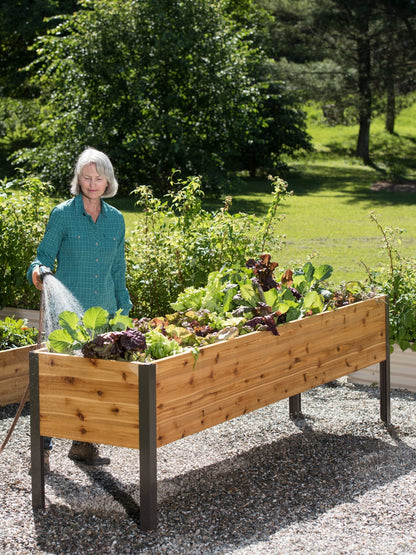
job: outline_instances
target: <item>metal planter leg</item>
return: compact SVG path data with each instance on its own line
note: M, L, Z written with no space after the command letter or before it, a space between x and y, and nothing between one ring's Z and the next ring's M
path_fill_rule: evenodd
M391 395L390 390L390 348L389 325L389 306L388 301L386 301L385 310L386 332L385 330L386 338L386 360L379 363L380 379L380 418L386 425L390 425L391 421L391 416L390 399Z
M301 394L299 394L289 397L289 414L290 418L294 418L298 417L301 413Z
M140 526L142 530L154 530L157 526L157 454L156 431L156 365L139 365L139 438L140 460Z
M29 356L30 382L30 401L31 445L31 468L32 490L32 507L35 509L43 509L45 506L45 495L44 491L45 487L44 470L44 453L43 438L40 434L39 390L39 373L38 354L32 351Z

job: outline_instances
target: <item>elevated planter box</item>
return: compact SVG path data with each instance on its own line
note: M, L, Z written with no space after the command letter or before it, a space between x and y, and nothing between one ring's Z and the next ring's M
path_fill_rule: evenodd
M406 389L416 393L416 352L409 349L403 351L396 345L394 350L390 357L390 383L392 388L401 389ZM379 374L377 365L372 365L367 368L355 372L349 376L348 381L357 384L362 384L366 385L379 384Z
M29 383L29 352L37 348L35 344L30 346L21 347L0 351L0 407L15 403L19 403ZM27 320L28 326L38 328L39 322L39 311L9 307L5 307L0 312L0 319L4 319L7 317Z
M32 345L0 351L0 406L5 406L9 404L20 402L29 383L29 353L38 347L35 345Z
M381 418L385 423L390 420L389 387L389 352L386 330L386 297L377 298L279 326L279 337L267 332L258 332L202 348L196 361L191 353L177 355L146 364L89 359L49 353L41 349L31 354L31 421L32 503L34 508L44 508L43 435L140 449L140 509L142 529L156 529L157 499L156 464L158 447L288 397L291 416L300 411L300 393L370 365L379 363L381 376L380 401Z
M20 403L24 393L29 383L29 353L35 349L37 345L30 345L26 347L18 347L14 349L9 349L5 351L0 351L0 407L15 403ZM29 327L39 328L39 311L20 308L7 307L0 310L0 320L4 320L6 317L26 320Z

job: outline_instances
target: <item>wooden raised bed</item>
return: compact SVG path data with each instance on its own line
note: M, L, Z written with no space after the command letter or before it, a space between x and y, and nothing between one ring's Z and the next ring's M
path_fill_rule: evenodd
M158 447L288 397L290 414L300 413L300 393L375 363L380 363L380 415L385 424L390 422L389 355L386 297L376 298L279 326L279 337L267 332L257 332L202 348L196 362L192 353L181 354L146 364L94 360L49 353L39 349L31 355L31 410L32 500L33 508L44 508L43 435L140 449L140 508L142 529L155 529L157 520L157 504L156 455Z
M32 345L0 351L0 407L10 404L20 402L29 382L29 353L37 347L36 345Z
M29 352L35 349L36 345L21 347L0 351L0 407L10 404L20 402L29 382ZM5 307L0 312L0 320L8 317L17 319L21 318L27 320L28 327L38 327L39 323L39 311L29 310L9 307Z

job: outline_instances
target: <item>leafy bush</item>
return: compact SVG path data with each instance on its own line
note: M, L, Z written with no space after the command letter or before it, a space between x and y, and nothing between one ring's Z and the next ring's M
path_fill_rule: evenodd
M287 183L278 178L270 178L272 187L272 201L267 215L262 224L252 215L241 213L231 214L229 210L232 200L229 196L220 210L211 213L201 208L201 199L203 195L200 177L191 177L174 183L172 174L171 187L177 190L168 194L169 202L155 198L149 186L138 187L134 192L138 197L137 204L144 208L144 219L137 224L127 245L127 284L134 307L132 314L136 316L155 316L169 312L170 305L187 286L198 288L204 285L210 272L217 270L226 265L244 264L248 258L259 256L263 251L279 248L281 239L276 232L276 224L281 219L277 214L278 205L288 194Z
M50 211L51 205L47 195L49 188L37 178L32 176L23 176L12 181L0 180L0 235L2 239L2 248L0 252L0 279L2 284L0 296L0 307L9 306L37 309L39 305L39 292L29 284L26 278L26 270L35 257L37 247L43 235Z
M367 269L371 286L377 288L387 295L389 300L389 321L391 352L394 348L395 343L403 350L410 348L416 352L416 259L402 256L400 252L400 236L404 233L403 229L388 226L384 227L381 222L379 216L372 211L369 216L382 234L384 252L387 256L387 264L374 270Z
M37 100L8 98L0 96L0 166L1 176L8 175L13 169L10 157L12 157L14 152L18 149L29 147L33 145L34 132L39 121L39 108Z
M20 99L0 97L0 138L4 140L8 145L18 148L29 145L32 139L33 130L39 117L39 107L36 100Z
M67 182L72 172L72 161L83 147L92 144L118 162L119 183L149 183L166 186L172 168L180 168L188 174L205 172L210 175L224 168L228 158L249 140L252 125L257 121L258 88L250 74L250 68L262 57L245 31L238 31L226 15L224 2L153 0L79 0L79 7L71 14L48 21L57 26L35 41L35 60L29 67L33 84L40 89L41 121L33 148L23 149L16 153L15 162L35 171L58 187Z

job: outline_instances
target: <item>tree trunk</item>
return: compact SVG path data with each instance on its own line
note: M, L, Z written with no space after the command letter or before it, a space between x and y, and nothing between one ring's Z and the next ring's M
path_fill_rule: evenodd
M392 134L394 133L395 119L395 88L394 79L392 78L387 80L386 87L387 96L386 113L385 128L388 133Z
M369 165L371 161L370 162L369 150L370 128L370 118L366 116L362 117L360 115L359 126L359 132L357 141L356 152L356 156L362 158L364 164Z
M386 2L385 21L386 35L387 39L386 44L386 71L385 76L386 98L386 113L385 128L388 133L393 134L394 132L395 120L395 113L396 105L395 101L396 63L396 47L395 43L396 31L396 18L391 1Z
M371 62L370 41L368 35L368 24L364 24L364 28L360 36L357 41L358 73L359 103L359 131L356 149L356 156L361 158L366 165L370 164L369 148L370 130L372 103L372 97L370 83Z

